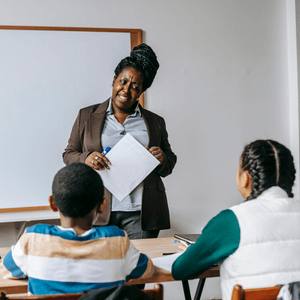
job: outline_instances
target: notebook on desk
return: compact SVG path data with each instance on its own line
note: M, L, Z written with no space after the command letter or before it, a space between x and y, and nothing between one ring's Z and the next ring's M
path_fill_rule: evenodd
M174 237L179 240L181 240L189 244L194 244L198 238L201 234L175 234Z

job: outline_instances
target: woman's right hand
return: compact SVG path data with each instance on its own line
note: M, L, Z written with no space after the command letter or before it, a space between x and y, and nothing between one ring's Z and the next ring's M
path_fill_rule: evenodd
M96 170L102 171L100 170L110 169L109 165L111 164L109 160L102 154L96 151L94 152L93 152L86 158L85 163L86 164Z

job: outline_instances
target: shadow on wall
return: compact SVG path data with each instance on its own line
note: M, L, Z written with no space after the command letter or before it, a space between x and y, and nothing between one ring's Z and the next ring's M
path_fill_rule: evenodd
M15 244L21 232L22 231L27 227L29 227L39 223L43 223L56 225L60 225L60 219L49 220L35 221L26 222L25 226L23 229L23 225L25 222L16 222L4 223L0 223L0 233L1 231L0 238L0 247L9 247Z
M178 224L176 224L176 220L175 219L173 223L171 218L171 229L167 230L161 230L159 234L159 238L166 237L172 237L175 235L173 234L180 233L189 233L187 232L183 232L183 229L178 226Z

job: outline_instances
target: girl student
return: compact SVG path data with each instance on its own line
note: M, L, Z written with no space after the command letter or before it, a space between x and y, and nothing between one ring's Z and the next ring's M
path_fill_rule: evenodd
M175 279L192 278L197 277L207 269L216 263L220 263L220 269L222 300L230 300L234 286L239 283L244 289L268 287L300 280L300 201L293 198L292 188L295 180L295 168L291 152L284 145L272 140L257 140L245 146L241 156L236 178L237 187L245 201L238 205L222 211L208 222L195 244L190 246L172 265L172 274Z

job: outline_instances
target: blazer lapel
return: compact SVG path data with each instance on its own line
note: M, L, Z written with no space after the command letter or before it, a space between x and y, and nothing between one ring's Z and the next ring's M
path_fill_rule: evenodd
M88 126L87 130L90 134L89 138L91 139L91 144L94 149L95 150L101 152L103 151L103 148L101 144L101 133L103 128L106 115L106 111L108 106L109 100L108 98L108 100L99 105L97 109L96 109L94 113L92 113L88 121Z
M155 122L155 120L152 115L149 111L140 106L141 113L146 125L148 133L149 138L149 142L148 147L156 146L159 145L159 134L158 130L157 125Z
M106 115L106 111L109 103L109 98L108 100L99 105L98 107L88 120L88 126L87 130L90 134L91 143L93 146L94 150L101 152L104 150L101 144L101 133L103 128ZM149 111L140 106L141 113L146 125L148 133L149 138L149 142L148 146L151 147L155 145L159 145L160 140L159 139L159 133L157 125L153 116Z

